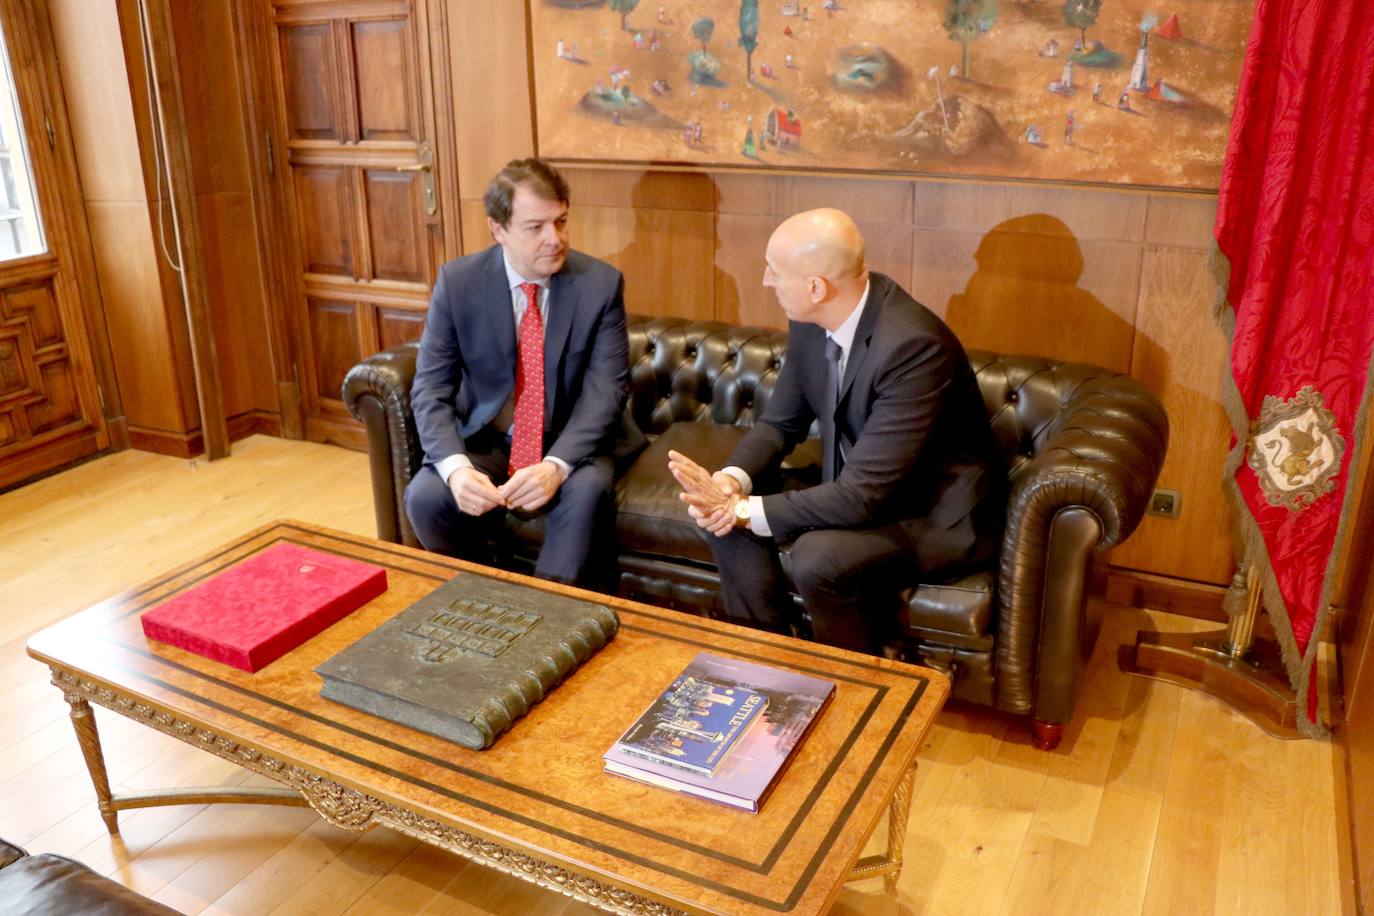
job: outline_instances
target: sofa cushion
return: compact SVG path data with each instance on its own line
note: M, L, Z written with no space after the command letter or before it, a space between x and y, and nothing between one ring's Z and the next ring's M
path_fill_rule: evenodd
M155 914L159 916L177 916L177 911L150 900L116 882L102 876L76 861L52 854L23 857L0 870L0 899L5 913L20 916L31 914L82 914L86 916L126 916L130 914Z
M740 427L691 422L679 422L673 424L645 448L618 483L616 533L620 550L651 555L694 560L708 564L713 562L707 535L689 515L679 496L681 488L668 470L668 450L677 450L710 470L721 468L747 429Z
M994 577L990 571L979 571L942 582L920 585L905 592L901 623L902 635L929 642L983 651L992 649L993 637L991 624L995 586Z

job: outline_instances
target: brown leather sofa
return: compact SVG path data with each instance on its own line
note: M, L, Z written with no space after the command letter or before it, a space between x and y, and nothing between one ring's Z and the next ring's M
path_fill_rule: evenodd
M1168 418L1156 397L1130 378L1094 366L971 351L970 356L996 436L1006 458L1011 490L1000 565L960 571L894 596L891 653L944 670L952 676L956 697L1031 716L1037 746L1053 747L1071 715L1083 660L1093 647L1098 623L1088 615L1087 585L1094 556L1125 539L1140 522L1168 447ZM706 467L719 467L767 402L786 352L786 332L721 323L632 316L630 320L631 411L651 442L618 481L617 556L620 594L640 600L715 617L722 615L716 574L706 537L687 516L665 462L669 447L691 455ZM342 390L349 409L366 427L379 538L418 547L404 511L403 491L423 460L408 400L418 347L410 343L372 356L349 371ZM512 569L530 569L542 538L541 522L511 518L506 530ZM819 481L819 449L814 438L792 454L778 484L793 487ZM796 630L806 636L808 623L798 605Z
M155 902L93 871L77 861L54 854L30 855L21 848L0 839L0 912L14 916L45 914L79 914L89 916L177 916L177 911Z

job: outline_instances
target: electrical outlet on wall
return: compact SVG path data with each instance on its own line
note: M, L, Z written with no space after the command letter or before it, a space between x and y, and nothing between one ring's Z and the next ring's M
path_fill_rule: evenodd
M1156 489L1153 493L1147 510L1148 514L1170 518L1177 518L1181 511L1181 495L1178 491L1166 489Z

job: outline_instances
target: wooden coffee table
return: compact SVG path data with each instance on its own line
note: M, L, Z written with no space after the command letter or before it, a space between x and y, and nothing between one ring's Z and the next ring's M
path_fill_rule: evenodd
M818 913L827 910L847 880L882 874L895 886L917 753L950 687L936 671L776 636L635 603L568 591L611 603L622 619L619 635L484 752L473 751L322 699L315 666L455 574L478 571L554 592L562 587L378 541L283 521L256 531L189 565L39 632L28 643L28 654L48 665L68 704L107 826L114 833L119 810L150 805L217 802L307 803L332 824L358 831L381 823L426 842L615 912ZM604 774L601 755L657 693L702 649L836 680L838 692L757 815ZM138 619L142 611L282 539L387 567L388 592L253 675L144 638ZM282 783L282 789L206 789L117 795L111 793L90 704L97 704ZM867 839L889 809L888 854L858 861Z

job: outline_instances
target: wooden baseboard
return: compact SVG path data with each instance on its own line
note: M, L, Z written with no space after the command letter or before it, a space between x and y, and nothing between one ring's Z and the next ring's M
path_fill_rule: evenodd
M253 410L228 418L227 424L231 441L236 441L258 433L281 438L283 434L281 419L277 413L264 410Z
M1201 619L1224 623L1228 620L1223 604L1226 590L1223 586L1168 577L1126 569L1111 568L1107 576L1104 597L1109 602L1137 607L1146 607Z
M128 432L130 447L138 450L188 459L204 453L203 440L199 431L181 432L145 428L129 425Z
M361 424L351 419L345 420L319 416L306 418L305 429L307 441L333 444L359 451L367 451L368 447L366 433Z

